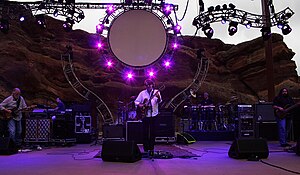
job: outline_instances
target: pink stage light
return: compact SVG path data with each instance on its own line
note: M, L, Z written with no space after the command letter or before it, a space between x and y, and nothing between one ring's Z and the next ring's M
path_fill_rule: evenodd
M99 49L102 49L103 48L103 44L99 42L97 45L98 50Z
M167 16L171 14L171 12L173 9L171 5L167 4L166 4L163 9L163 13Z
M109 5L106 10L106 13L110 15L111 14L115 11L115 7L113 5Z
M165 60L163 64L165 68L170 68L171 66L171 62L168 60L166 60L166 62Z
M106 64L107 67L110 68L113 66L113 62L111 61L107 61Z
M172 49L176 49L180 46L176 43L173 43L172 47L174 48Z
M102 34L104 27L104 25L103 24L100 24L96 25L96 33L98 34Z
M133 74L134 73L130 72L126 74L128 75L126 76L128 79L132 79L133 78Z
M182 27L180 25L176 25L176 27L175 25L173 29L175 34L179 34L181 31Z

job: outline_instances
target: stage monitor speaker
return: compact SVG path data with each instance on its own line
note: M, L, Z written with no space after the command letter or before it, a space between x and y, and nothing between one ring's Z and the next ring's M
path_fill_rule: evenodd
M182 144L191 144L196 142L196 141L194 137L187 133L178 133L177 136L177 143Z
M18 152L18 150L14 142L8 137L0 137L0 155L9 155L14 154Z
M229 157L237 159L241 159L256 160L256 161L260 159L267 158L269 155L269 151L268 146L266 140L262 139L236 139L232 144L229 150L228 155Z
M133 141L104 141L102 146L102 150L101 155L103 161L120 162L128 162L130 163L135 162L142 159L142 155L137 144Z

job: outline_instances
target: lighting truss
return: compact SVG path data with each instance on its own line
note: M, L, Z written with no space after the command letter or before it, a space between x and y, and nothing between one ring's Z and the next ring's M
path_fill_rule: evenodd
M258 15L241 10L233 8L228 7L223 5L223 7L213 8L215 7L211 7L207 10L209 11L202 12L196 17L194 19L193 24L197 29L198 30L206 26L211 23L223 21L221 22L224 23L224 21L229 21L227 22L234 21L243 25L251 24L251 27L256 28L262 28L267 25L266 24L267 22L264 15ZM290 17L294 15L294 13L288 6L287 8L277 13L275 13L271 14L270 19L270 27L276 26L281 23L287 24Z

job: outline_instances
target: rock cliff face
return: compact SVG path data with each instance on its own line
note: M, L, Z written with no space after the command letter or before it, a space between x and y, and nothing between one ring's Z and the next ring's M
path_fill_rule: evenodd
M42 29L31 19L21 24L16 21L11 21L9 34L0 33L0 84L0 99L2 100L11 93L12 88L17 87L21 88L24 96L29 104L37 103L42 104L53 102L58 95L66 102L86 102L83 98L74 91L65 78L60 57L66 51L66 47L69 43L73 48L75 72L82 83L101 98L108 106L113 114L117 114L117 101L128 102L130 97L136 95L143 87L143 78L127 83L123 80L119 72L105 69L101 65L103 61L103 53L99 53L94 47L96 40L96 35L79 30L65 32L61 26L63 22L46 16L47 29ZM170 99L183 89L192 81L197 68L197 53L198 48L204 48L206 56L210 62L209 72L198 93L208 92L216 103L226 103L234 95L238 97L240 103L254 103L260 100L267 100L266 79L264 53L264 42L259 38L236 45L226 44L219 40L196 37L184 36L181 40L181 48L174 54L175 66L169 71L161 71L156 80L156 84L166 84L166 89L162 94L165 100ZM292 59L295 54L284 44L282 35L274 34L272 39L273 43L273 49L274 71L276 92L283 87L288 87L293 96L298 97L300 88L295 63Z

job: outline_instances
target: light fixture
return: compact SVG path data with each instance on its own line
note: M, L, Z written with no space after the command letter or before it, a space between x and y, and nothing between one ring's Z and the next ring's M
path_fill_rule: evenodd
M0 28L1 32L6 33L8 33L9 29L9 21L5 19L2 18L0 21Z
M44 14L40 14L35 16L37 24L42 28L46 28L46 22L44 16Z
M100 24L96 25L96 33L98 34L102 34L104 29L104 25L103 24Z
M234 21L231 21L229 24L228 31L230 36L232 36L237 32L238 28L237 27L238 23Z
M53 13L53 16L56 17L58 16L58 9L55 9Z
M163 13L165 16L169 16L170 15L172 10L173 10L173 7L169 4L165 4L163 7Z
M246 22L245 26L248 30L249 29L252 27L252 23L253 22L250 21Z
M206 26L202 28L202 30L204 33L208 38L212 38L213 34L214 34L214 30L211 28L209 24L207 25Z
M20 14L19 17L19 21L22 22L25 20L25 16L22 14Z
M281 31L282 29L282 34L285 35L289 34L292 30L290 26L287 24L286 24L282 26Z

